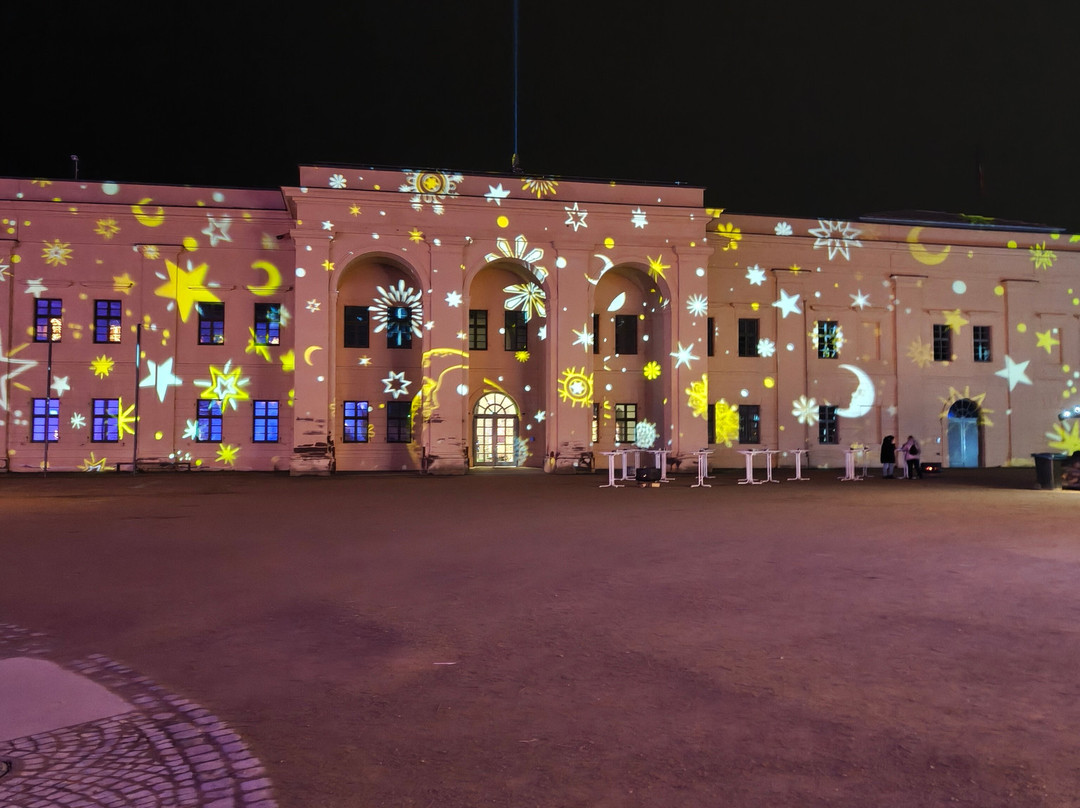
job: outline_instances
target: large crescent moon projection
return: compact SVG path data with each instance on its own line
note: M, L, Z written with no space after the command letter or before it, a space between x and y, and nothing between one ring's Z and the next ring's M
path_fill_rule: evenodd
M155 214L148 214L143 210L143 206L148 204L153 200L150 198L143 198L136 204L131 206L132 212L138 222L143 225L151 228L160 226L164 222L165 216L162 206L157 206Z
M932 253L923 245L918 242L918 238L921 232L924 228L921 226L915 226L909 232L906 238L909 246L909 250L911 254L916 260L925 265L932 266L940 264L946 260L949 255L951 249L951 245L936 253Z
M868 414L874 405L875 397L875 390L873 382L866 372L855 366L847 364L840 364L839 368L851 372L858 380L857 388L853 393L849 405L845 408L837 408L837 415L847 418L860 418Z
M595 279L591 278L586 272L585 277L591 285L596 285L605 272L612 268L613 262L606 256L602 254L595 254L594 257L600 258L605 264Z
M258 260L251 264L252 269L257 269L265 271L267 275L266 283L260 286L254 285L248 285L246 288L253 294L257 296L269 296L273 294L280 288L282 280L281 274L277 267L268 261Z
M307 347L303 354L305 363L310 366L314 364L311 359L311 355L316 351L323 350L322 346L314 345Z

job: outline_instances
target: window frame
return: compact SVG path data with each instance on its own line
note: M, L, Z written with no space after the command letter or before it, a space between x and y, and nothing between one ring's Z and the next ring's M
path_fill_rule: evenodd
M738 443L743 444L761 444L760 431L761 422L760 405L754 404L738 404L739 428Z
M98 443L119 443L119 434L118 421L120 402L118 398L93 398L92 406L91 442Z
M222 443L223 421L223 412L220 399L198 399L196 410L196 435L195 439L197 443Z
M951 340L952 328L947 324L934 323L933 326L933 338L932 342L933 362L947 362L952 360L952 349Z
M34 342L38 343L61 342L63 329L63 301L59 298L34 298Z
M397 350L407 350L412 348L413 337L412 326L412 306L400 305L389 305L386 310L386 348Z
M469 350L484 351L488 350L488 309L469 309L468 340Z
M370 306L344 305L343 310L343 317L342 336L344 348L351 348L368 349L370 345Z
M760 318L738 318L737 329L737 338L738 356L752 358L760 356L758 345L760 341Z
M514 352L528 350L528 322L525 317L525 312L519 309L504 310L504 350Z
M31 401L31 443L59 443L59 438L60 398L40 398L34 397Z
M119 344L122 340L122 300L94 299L94 344ZM101 311L104 304L105 311Z
M632 444L636 438L637 412L637 403L615 403L615 434L614 439L616 444L627 443Z
M839 445L839 440L837 406L831 405L819 405L818 410L818 442L822 445Z
M407 444L412 442L412 432L411 401L386 401L386 443Z
M817 322L816 334L817 338L817 358L822 359L838 359L840 355L837 340L839 329L839 322L832 320L822 320Z
M615 330L615 354L631 356L638 354L638 315L624 315L616 314L614 318Z
M280 345L281 339L281 304L255 302L254 307L253 337L256 345Z
M252 443L278 443L280 438L280 402L276 400L265 400L257 399L252 401Z
M198 318L198 345L225 345L225 304L221 302L201 302L196 304L196 310Z
M369 443L370 415L370 403L365 400L348 400L343 402L342 411L343 416L342 431L342 443Z
M992 361L992 335L991 326L987 325L974 325L972 337L973 361L979 363L987 363Z

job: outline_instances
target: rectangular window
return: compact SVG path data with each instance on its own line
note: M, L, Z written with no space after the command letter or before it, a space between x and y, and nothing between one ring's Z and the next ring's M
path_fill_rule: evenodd
M355 306L345 305L344 310L344 322L343 326L344 348L369 348L369 306Z
M280 314L281 308L280 304L256 303L254 307L254 340L256 345L280 345Z
M413 335L412 328L412 307L398 305L387 307L386 322L387 348L396 349L411 349Z
M739 444L760 444L760 405L739 405Z
M599 355L600 345L600 337L599 333L600 327L600 316L597 312L592 315L592 325L593 329L592 336L592 353L595 355Z
M818 431L819 433L819 443L824 444L838 444L839 440L838 434L837 413L837 407L823 405L818 407L819 411Z
M94 329L94 343L121 343L121 323L122 303L117 300L95 300Z
M707 317L707 356L715 356L715 318L711 317Z
M636 436L636 404L631 403L615 404L615 443L633 443Z
M32 442L57 442L59 433L59 399L33 398L32 405L31 438Z
M386 403L387 423L387 443L408 443L412 440L411 431L411 401L391 401Z
M488 342L487 315L487 310L469 310L469 350L487 350Z
M369 403L365 401L345 401L343 407L343 441L364 443L368 442L369 432Z
M92 426L92 442L117 442L119 438L118 429L119 399L93 399Z
M599 426L600 414L600 403L593 403L592 408L591 441L596 444L599 440L600 432Z
M253 400L253 442L267 442L272 443L278 441L279 425L279 402L275 400Z
M525 319L525 312L520 310L505 311L504 324L504 350L511 351L527 350L527 323Z
M220 400L215 399L209 400L198 400L197 405L197 419L196 442L220 442L222 438L222 412Z
M818 358L835 359L839 357L839 324L835 321L824 320L817 323L817 352Z
M759 334L759 319L755 318L740 318L738 321L738 355L741 357L755 357L759 356L758 350Z
M933 324L933 360L939 362L950 361L952 357L951 344L951 327L946 324Z
M988 362L992 361L991 348L991 326L973 326L973 349L975 362Z
M40 298L35 300L35 342L60 342L63 328L62 321L62 299L52 299Z
M615 315L615 352L619 355L637 355L637 315Z
M198 343L202 345L224 344L225 307L223 303L198 303L196 307L198 314L199 337Z

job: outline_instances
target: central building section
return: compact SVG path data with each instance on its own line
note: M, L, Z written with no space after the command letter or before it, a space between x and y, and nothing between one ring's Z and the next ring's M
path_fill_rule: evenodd
M303 167L300 187L285 190L294 221L296 328L295 440L298 446L325 447L339 470L420 470L451 475L478 466L572 467L583 455L635 443L684 453L707 444L707 221L699 189L566 181L520 176L492 177L433 172Z

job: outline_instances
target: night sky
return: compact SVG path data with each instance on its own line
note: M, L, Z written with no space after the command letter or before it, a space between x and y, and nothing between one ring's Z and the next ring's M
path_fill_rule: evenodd
M654 3L520 0L516 142L525 173L705 186L707 204L736 212L831 218L916 209L991 216L1080 230L1080 99L1075 38L1080 29L1080 4L1069 2L830 2ZM72 178L71 154L78 154L80 179L201 185L272 187L297 183L297 165L313 163L508 172L515 144L513 0L385 2L267 4L240 2L163 5L8 3L2 12L4 107L0 176Z

